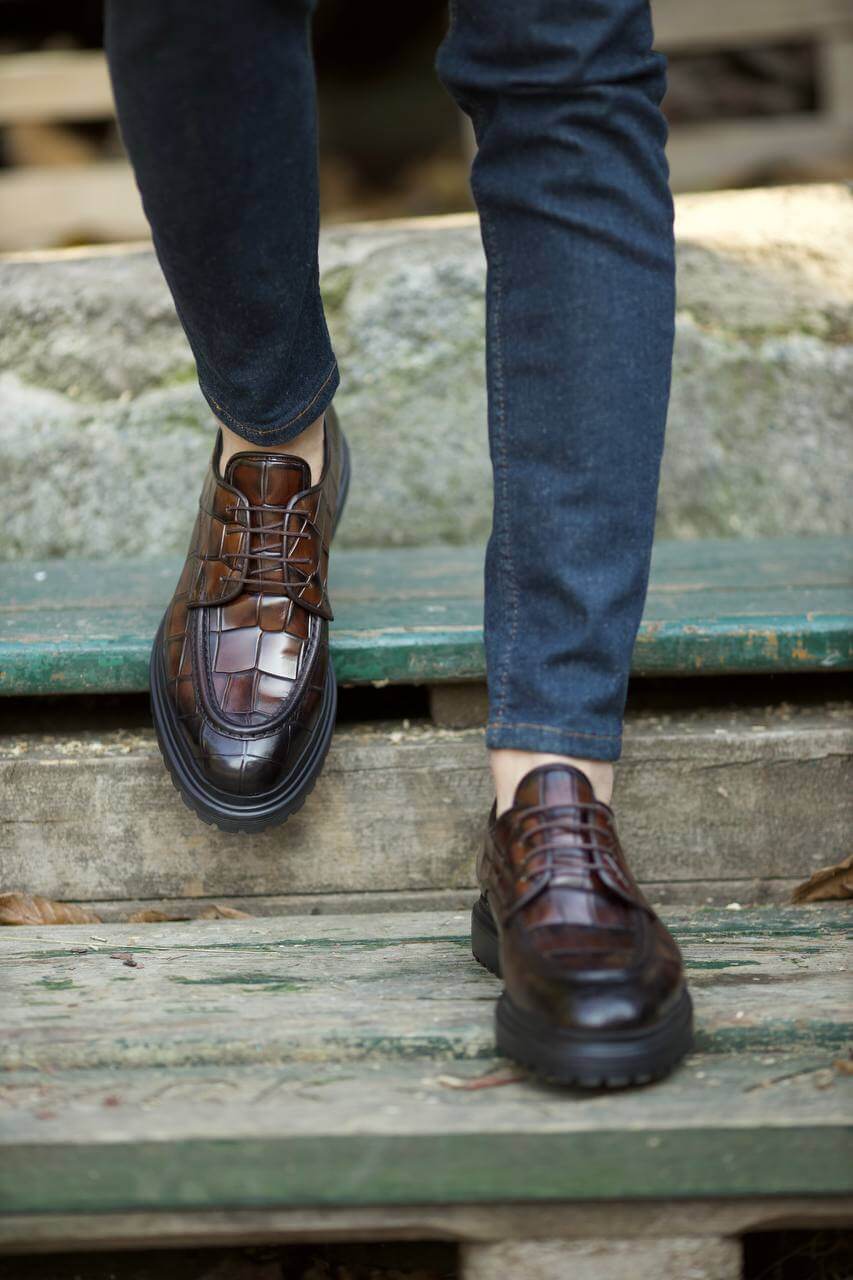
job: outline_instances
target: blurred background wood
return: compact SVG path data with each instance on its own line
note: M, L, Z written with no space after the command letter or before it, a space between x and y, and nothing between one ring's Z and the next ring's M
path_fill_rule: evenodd
M712 7L699 0L653 0L657 42L670 58L670 89L665 107L671 123L670 160L675 191L845 178L853 175L853 9L847 0L718 0ZM122 152L100 40L100 3L74 5L6 3L0 16L0 251L147 237L148 231L133 178ZM331 222L451 212L471 208L466 172L474 143L467 121L461 119L432 73L432 59L446 22L444 0L433 0L413 11L376 2L369 23L342 0L327 0L318 7L315 35L321 114L321 187L324 219Z

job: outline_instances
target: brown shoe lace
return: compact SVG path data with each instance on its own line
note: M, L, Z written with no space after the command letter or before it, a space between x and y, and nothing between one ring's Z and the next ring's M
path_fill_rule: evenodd
M527 844L550 830L581 838L580 842L572 845L546 840L530 849L516 869L518 879L531 877L532 885L511 905L504 918L505 924L550 888L565 887L589 890L593 873L614 894L626 903L651 913L648 907L638 898L615 853L615 836L611 809L599 801L525 807L510 834L510 840ZM592 813L604 814L606 824L604 828L592 822ZM531 816L543 819L525 829L519 829L520 823L529 821ZM532 862L541 858L544 862L534 870L530 870Z
M268 504L231 504L225 507L225 514L245 513L246 524L235 517L235 521L248 535L248 547L246 551L233 552L223 551L219 557L232 570L236 570L238 560L245 560L244 584L248 590L267 590L280 592L282 585L298 588L308 585L319 570L319 565L313 555L299 556L295 554L303 542L307 540L309 553L312 545L320 546L322 538L317 525L303 512ZM251 549L255 537L263 537L281 534L281 547L262 547L256 550ZM270 524L252 523L252 516L260 517L271 512L281 513L281 520ZM284 583L264 577L271 562L283 571ZM292 519L303 521L300 528L292 529L288 527ZM291 572L297 575L295 582L288 578Z

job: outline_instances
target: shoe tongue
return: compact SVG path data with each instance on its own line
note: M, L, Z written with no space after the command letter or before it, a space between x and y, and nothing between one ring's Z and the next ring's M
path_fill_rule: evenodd
M520 782L515 794L515 806L523 807L544 805L587 804L595 801L594 789L585 774L574 766L554 763L540 766L530 771Z
M294 456L259 453L239 453L228 462L225 473L225 481L235 488L253 505L267 504L275 506L286 506L294 496L311 486L310 470L307 463Z

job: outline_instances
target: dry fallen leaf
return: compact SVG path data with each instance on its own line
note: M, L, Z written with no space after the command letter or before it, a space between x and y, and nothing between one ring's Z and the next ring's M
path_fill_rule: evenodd
M853 898L853 854L836 865L817 870L809 878L794 889L791 900L795 904L846 899Z
M128 923L158 923L184 921L188 920L192 917L186 914L169 913L155 909L143 909L133 913L128 916Z
M67 924L100 923L102 919L97 915L73 904L54 901L40 896L14 892L0 894L0 925L56 925Z
M218 904L211 904L202 911L196 918L201 920L224 919L249 919L253 918L251 914L226 905Z
M465 1091L477 1091L521 1082L527 1079L527 1072L511 1070L489 1073L473 1078L443 1074L436 1077L436 1082L443 1087Z

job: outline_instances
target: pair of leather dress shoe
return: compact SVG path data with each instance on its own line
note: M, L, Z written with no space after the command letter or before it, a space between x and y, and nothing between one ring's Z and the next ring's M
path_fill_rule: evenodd
M282 822L303 804L322 767L336 719L336 686L328 649L328 624L332 617L327 591L329 546L348 491L349 453L333 410L327 413L323 472L314 485L307 464L297 457L251 450L233 456L222 473L220 436L204 484L186 563L155 640L150 664L153 719L165 761L181 797L202 819L226 831L255 832ZM472 912L473 955L506 983L495 1014L498 1049L550 1081L589 1086L619 1086L664 1076L691 1047L692 1015L679 948L640 892L624 860L610 808L597 800L586 776L573 766L552 764L532 770L520 783L511 809L489 819L484 849L477 863L481 895Z

